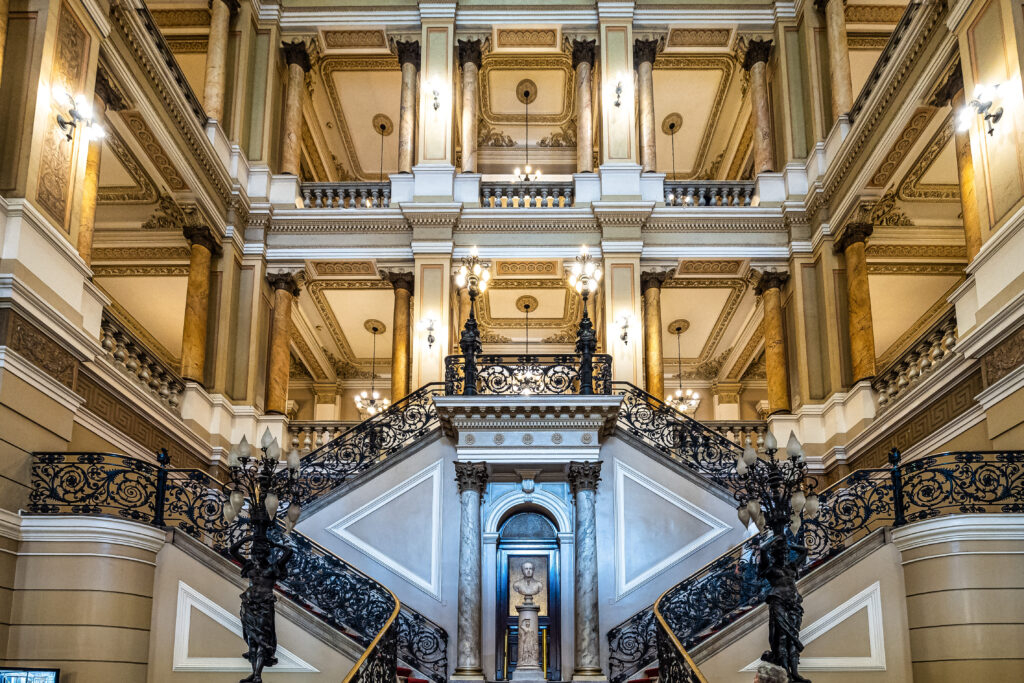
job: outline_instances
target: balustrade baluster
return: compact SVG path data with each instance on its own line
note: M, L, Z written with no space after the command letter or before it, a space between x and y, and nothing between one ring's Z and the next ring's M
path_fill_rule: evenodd
M482 206L486 208L492 208L492 191L490 187L482 188L483 197Z

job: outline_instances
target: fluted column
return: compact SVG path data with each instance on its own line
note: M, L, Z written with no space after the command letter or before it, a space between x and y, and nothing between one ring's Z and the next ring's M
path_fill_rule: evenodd
M781 289L789 279L789 273L784 271L765 271L761 276L755 288L755 294L762 297L763 311L763 326L765 342L765 352L770 414L781 412L787 412L791 409L789 392L787 360L781 299Z
M665 272L642 272L640 281L643 300L644 361L647 392L660 400L664 400L664 379L661 304L660 292L662 284L673 276L671 271Z
M575 75L575 94L577 106L577 140L576 144L577 158L577 173L593 173L593 120L592 97L592 74L595 57L596 40L572 40L572 64Z
M481 655L481 621L482 599L481 559L482 553L481 518L481 497L486 488L488 476L486 463L455 462L455 469L460 499L460 535L457 622L457 660L453 679L484 680Z
M845 19L845 0L815 0L815 6L825 13L827 37L829 48L829 60L833 121L841 115L848 113L852 107L853 101L851 70Z
M298 176L300 172L300 156L302 121L302 105L305 75L311 68L309 57L305 43L301 40L282 44L281 48L288 70L282 129L281 172L287 174Z
M836 250L843 252L845 258L848 302L848 322L852 369L854 382L874 377L876 369L876 363L871 305L865 249L867 238L872 234L873 228L872 223L849 223L836 244Z
M400 107L399 134L398 173L411 173L413 164L414 134L416 123L417 75L420 68L420 47L418 41L396 41L395 46L402 73Z
M95 222L95 215L97 203L102 144L102 140L98 138L89 139L85 173L83 180L81 206L77 239L77 251L87 265L91 266L91 261ZM104 121L106 107L102 97L96 96L94 103L95 121L100 122ZM0 61L2 61L2 45L0 45Z
M201 225L190 225L185 227L184 234L190 245L190 261L182 339L181 374L183 378L202 384L204 380L212 256L219 253L220 248L209 227Z
M226 78L226 63L231 15L239 9L238 0L210 0L211 21L209 30L203 105L208 117L221 122L223 116Z
M642 172L656 172L656 149L653 84L653 65L658 51L659 41L655 40L635 40L634 45L634 67L637 74L638 104L639 102L638 121Z
M292 301L299 293L299 286L294 273L267 273L267 279L274 292L274 304L270 332L265 399L265 413L285 414L287 401L290 359L289 344L291 333L291 311Z
M601 462L570 462L568 478L575 502L574 567L574 591L575 662L573 678L591 678L602 675L600 660L598 573L596 533L596 488L600 480Z
M772 40L751 40L748 46L742 67L749 72L752 109L754 117L754 174L775 171L771 117L768 98L766 69L772 45Z
M481 40L458 40L458 48L459 62L462 68L462 105L461 128L462 172L467 173L475 173L477 169L477 140L478 118L477 112L478 90L478 72L481 65Z
M391 399L394 403L409 394L409 361L411 349L410 344L411 331L410 322L411 301L414 283L413 273L409 272L392 271L384 274L383 278L392 284L395 296L393 317L391 369Z

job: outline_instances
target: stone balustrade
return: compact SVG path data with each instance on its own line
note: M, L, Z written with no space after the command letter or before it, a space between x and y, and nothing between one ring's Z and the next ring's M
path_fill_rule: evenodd
M367 183L343 182L329 183L301 183L300 188L304 208L321 209L366 209L389 208L391 199L391 188L389 182Z
M750 207L754 201L755 187L754 181L665 181L664 186L665 205L675 207Z
M569 181L555 181L542 180L527 182L481 182L481 205L485 208L568 208L573 206L573 183Z
M288 432L290 436L290 446L297 449L304 454L315 450L328 443L359 423L355 421L290 421L288 427Z
M950 311L947 315L923 335L900 357L879 373L871 383L878 395L879 410L884 410L897 401L909 390L922 381L940 365L953 356L957 340L956 322L954 312Z
M740 446L745 447L748 439L755 448L759 449L763 447L764 438L767 432L767 422L759 420L734 421L722 420L701 421L706 426Z
M103 315L101 327L101 345L107 358L119 369L131 377L176 414L180 411L180 402L185 383L176 374L132 334L127 329L122 323L105 311Z

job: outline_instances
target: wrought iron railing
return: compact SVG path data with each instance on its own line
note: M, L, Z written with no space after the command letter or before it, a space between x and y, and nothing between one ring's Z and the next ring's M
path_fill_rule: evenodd
M541 180L528 182L481 182L481 205L485 208L568 208L573 206L573 181L558 181Z
M475 394L500 395L529 394L581 394L581 378L584 362L579 354L547 355L475 355ZM445 395L466 394L466 355L452 355L445 358ZM593 380L593 394L610 394L612 385L611 378L611 355L598 354L592 357Z
M928 376L938 367L954 356L954 351L957 341L957 325L954 312L952 310L929 329L900 356L881 369L872 384L878 395L879 410L887 409Z
M300 188L304 208L366 209L390 207L391 195L390 182L327 182L325 183L301 183Z
M755 201L755 183L751 181L664 181L664 198L666 206L681 207L750 207Z
M894 451L889 469L855 471L820 494L818 517L804 521L799 538L809 549L805 574L853 545L881 526L896 526L945 514L998 512L1024 513L1024 451L942 454L900 464L898 452ZM666 592L655 605L642 611L609 632L611 681L619 683L659 658L665 643L659 643L658 621L663 622L681 648L691 648L764 601L768 584L758 577L757 552L765 533L744 541ZM688 680L667 678L663 668L662 677L669 683Z
M177 374L110 313L104 309L101 325L101 345L105 355L118 369L131 377L146 390L175 413L180 411L181 394L184 390L184 383Z
M224 486L202 471L175 469L126 456L97 453L41 453L34 456L29 511L36 514L106 515L180 530L230 559L228 552L237 528L226 523L222 509L227 497ZM294 530L284 541L295 549L289 565L289 577L278 585L280 591L367 649L345 681L371 681L375 683L394 683L396 658L438 683L447 680L447 633L421 614L401 605L390 590Z

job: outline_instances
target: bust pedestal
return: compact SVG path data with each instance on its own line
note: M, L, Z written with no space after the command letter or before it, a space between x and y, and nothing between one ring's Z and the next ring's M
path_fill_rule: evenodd
M539 605L530 601L517 607L518 615L518 653L516 667L511 677L511 681L542 681L546 678L540 664L540 659L538 631L539 621L538 615Z

